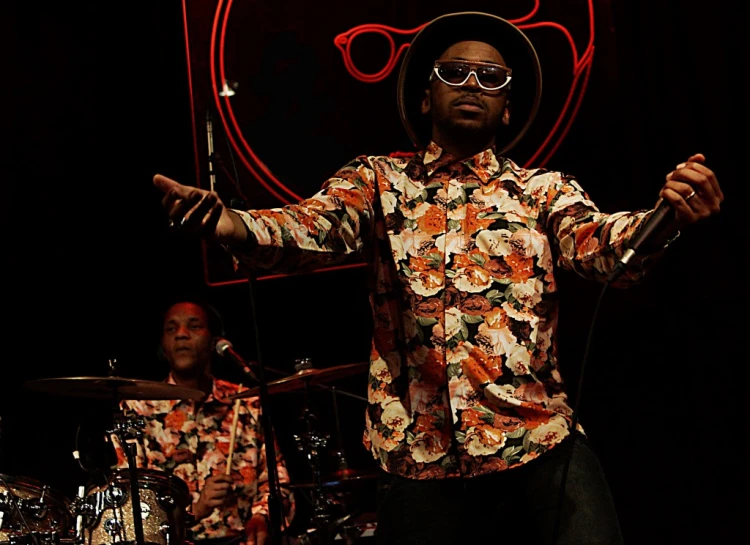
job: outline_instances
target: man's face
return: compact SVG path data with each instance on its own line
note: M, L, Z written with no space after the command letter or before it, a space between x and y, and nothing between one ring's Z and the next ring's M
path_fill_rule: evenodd
M483 139L492 146L500 124L508 125L509 113L507 107L507 87L493 92L480 88L473 73L462 86L450 86L434 76L421 105L421 112L432 116L432 139L441 146L462 138ZM470 41L464 41L451 45L436 61L459 60L469 62L493 63L506 66L503 57L495 48L484 42Z
M214 343L214 339L209 329L207 315L203 308L193 303L187 302L174 304L167 312L164 319L162 338L162 347L165 356L170 365L171 370L177 374L195 376L201 375L209 369Z

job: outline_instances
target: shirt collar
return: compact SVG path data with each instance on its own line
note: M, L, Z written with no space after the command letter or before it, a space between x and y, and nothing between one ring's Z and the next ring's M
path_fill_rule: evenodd
M462 164L466 166L473 171L482 182L486 182L500 170L500 163L492 148L489 148L473 156L462 161ZM440 168L455 162L454 158L432 140L423 153L415 156L413 160L419 158L423 161L426 171L427 177L432 176L434 172Z

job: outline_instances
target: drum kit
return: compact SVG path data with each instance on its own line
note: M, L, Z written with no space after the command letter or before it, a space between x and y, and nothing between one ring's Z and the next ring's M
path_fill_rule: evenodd
M167 383L114 376L83 376L40 379L26 382L26 388L43 393L66 396L111 400L116 407L108 434L117 436L126 453L129 467L109 471L106 484L79 486L76 498L71 501L57 490L33 479L0 474L0 545L182 545L190 542L186 527L187 512L192 500L187 484L180 478L155 470L136 467L136 440L142 436L145 423L141 417L127 416L118 410L122 400L199 399L205 397L202 391ZM303 452L314 477L312 482L284 484L296 494L302 494L312 507L311 527L294 536L285 536L285 542L300 545L322 545L335 542L354 543L366 530L355 522L352 513L342 515L330 493L349 484L373 478L375 474L357 472L347 468L343 449L339 448L335 453L339 460L339 470L327 479L321 478L320 457L331 436L317 432L314 414L306 406L301 419L305 424L304 432L294 437L298 450ZM306 391L312 387L327 388L336 393L335 387L327 387L326 383L364 371L366 364L354 364L313 370L308 360L297 360L296 373L266 384L268 393ZM233 400L258 395L256 387L236 393ZM338 432L338 412L336 408L336 424Z

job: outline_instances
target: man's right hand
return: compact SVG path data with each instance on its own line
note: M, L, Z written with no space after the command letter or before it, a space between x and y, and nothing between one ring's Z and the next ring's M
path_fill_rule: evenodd
M230 476L220 474L210 476L206 481L202 490L198 501L193 506L193 515L197 521L209 516L214 509L223 505L230 492L233 481Z
M183 185L167 177L157 174L153 180L154 185L163 193L162 204L168 214L170 225L182 233L209 239L228 244L242 244L247 239L247 232L242 221L238 215L226 208L216 192L212 192L195 187Z

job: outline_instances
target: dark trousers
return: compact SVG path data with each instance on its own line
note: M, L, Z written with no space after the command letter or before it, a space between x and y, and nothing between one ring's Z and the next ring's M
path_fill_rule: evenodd
M462 545L522 543L526 545L623 545L623 541L610 490L598 459L583 435L576 434L544 455L522 467L490 475L462 479L414 480L383 473L378 484L376 544L383 545ZM571 454L559 524L560 482L567 456Z

